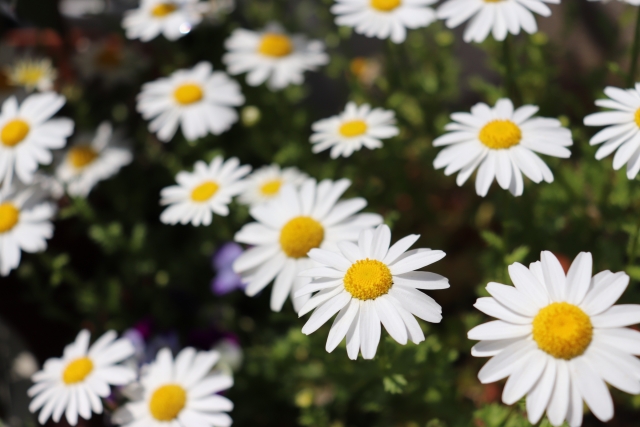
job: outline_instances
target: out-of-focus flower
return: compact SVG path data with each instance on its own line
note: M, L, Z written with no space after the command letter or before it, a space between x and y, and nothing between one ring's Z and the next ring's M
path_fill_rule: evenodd
M53 358L46 361L42 370L34 374L32 379L35 383L28 391L29 396L33 398L29 408L32 413L40 409L38 420L42 425L51 417L54 422L59 422L64 412L68 424L76 425L79 416L87 420L91 418L92 412L101 413L103 409L100 397L105 398L110 394L110 385L122 386L132 382L136 376L134 371L118 364L133 354L134 350L130 342L124 339L117 339L117 334L113 331L107 332L89 348L90 334L87 330L82 330L74 342L65 347L63 358Z
M375 356L381 333L381 323L394 340L404 345L410 339L416 344L425 340L424 334L414 316L429 322L439 323L442 318L440 305L419 290L433 290L450 288L448 279L435 273L416 271L444 258L445 253L439 250L421 249L406 251L421 237L417 235L407 236L390 247L391 235L389 227L383 224L372 230L362 230L357 245L349 241L342 241L337 244L339 251L312 249L307 256L318 263L318 267L300 272L301 276L313 278L313 281L295 293L296 298L319 291L299 311L299 317L315 310L301 331L307 335L313 333L337 313L337 317L330 330L325 349L331 353L346 336L348 357L353 360L357 359L360 350L364 359L371 359Z
M169 40L174 41L190 33L192 29L202 21L203 15L209 8L208 3L197 0L142 0L139 8L126 12L122 24L128 39L139 39L144 42L150 41L161 34Z
M395 124L395 112L379 108L371 109L370 104L363 104L359 106L350 101L346 106L345 111L339 115L315 122L312 126L314 132L309 139L313 145L312 152L318 153L331 148L331 157L335 159L340 156L348 157L354 152L360 150L363 146L369 149L382 148L381 139L386 139L398 135L399 131Z
M335 20L335 25L353 27L356 33L362 34L368 37L376 37L380 39L390 38L394 43L402 43L406 38L406 30L426 27L436 20L436 12L429 6L438 0L369 0L365 1L359 0L337 0L336 4L331 7L331 12L337 16Z
M208 6L206 11L204 15L205 19L207 19L211 22L215 24L219 23L223 17L229 14L234 10L235 6L235 0L208 0Z
M120 37L113 36L97 41L89 41L85 38L83 43L79 44L78 53L73 59L77 66L78 70L82 77L88 80L95 78L100 78L106 86L113 86L120 83L125 83L133 81L136 77L138 72L147 65L144 57L130 46L123 42Z
M273 199L279 195L283 185L290 184L298 186L308 177L295 167L291 167L282 169L278 165L274 164L273 165L265 166L255 171L247 178L244 192L240 195L239 200L242 203L253 206Z
M31 92L35 90L42 92L52 90L54 81L57 77L57 72L53 66L51 60L47 58L38 59L28 58L23 59L15 61L14 65L5 67L5 71L8 83L13 86L18 86L24 88L27 92Z
M211 349L220 353L220 359L217 366L224 372L230 375L240 369L244 358L242 349L236 338L223 338Z
M289 295L291 295L295 312L299 311L310 296L293 297L295 292L311 280L305 277L298 277L298 273L314 266L315 262L308 258L307 254L312 248L334 249L337 242L344 240L356 241L361 230L378 225L382 222L382 217L376 214L364 213L358 214L367 204L366 200L359 198L337 201L352 183L345 178L336 182L325 180L318 183L313 179L308 179L298 188L292 185L285 185L277 198L271 201L251 208L250 213L257 222L246 224L235 236L235 241L255 246L245 251L234 263L233 267L235 271L242 275L243 282L247 284L246 292L247 296L254 296L275 279L270 305L273 311L280 311Z
M189 70L178 70L168 77L144 84L137 100L137 109L146 120L152 120L149 126L150 132L156 133L159 139L166 142L173 138L179 125L186 139L193 140L203 137L210 133L217 135L227 131L238 119L238 114L234 108L242 105L244 101L239 84L220 71L213 72L211 63L202 62Z
M534 152L561 158L569 158L571 154L569 148L573 143L570 129L563 128L559 119L532 117L538 110L538 106L526 105L515 110L511 101L507 99L500 99L493 108L483 103L478 103L471 109L471 113L455 113L450 116L454 122L444 126L449 133L434 139L433 146L449 146L439 152L434 162L435 169L445 168L445 175L451 175L459 171L456 182L461 187L479 165L476 181L476 190L478 195L485 197L495 177L503 189L507 189L515 196L522 195L524 187L522 173L537 184L542 181L553 182L553 175L550 169Z
M38 363L33 354L27 351L23 351L18 354L14 359L12 365L12 373L21 379L27 379L31 377L38 369Z
M212 258L212 262L216 275L211 282L211 290L216 295L224 295L238 289L245 289L240 276L234 272L232 266L234 261L242 254L243 250L241 246L233 242L227 242L221 246Z
M105 4L104 0L61 0L59 4L59 10L62 15L71 18L80 18L86 15L92 15L99 14L105 11Z
M379 60L375 58L355 57L350 63L349 67L350 71L357 79L361 83L366 86L371 86L381 74L382 66Z
M244 188L245 183L241 179L250 172L251 167L247 165L241 166L239 160L235 157L224 161L221 156L216 156L209 165L201 161L196 162L193 173L182 171L176 177L177 185L164 188L161 192L161 205L170 205L162 213L160 218L163 223L174 225L178 223L185 224L190 223L195 226L211 224L214 213L225 217L229 212L228 205L234 196L238 195Z
M92 141L88 144L85 139L78 141L67 150L62 161L57 167L56 175L59 180L66 185L67 191L72 196L86 197L96 184L113 176L123 167L129 164L132 160L132 154L130 149L119 146L122 142L118 134L114 135L111 123L103 122L98 128Z
M279 24L271 23L264 30L257 32L244 29L236 29L225 43L228 52L222 58L231 76L247 72L246 82L252 86L258 86L266 81L269 88L273 90L282 89L292 84L302 84L304 80L304 72L314 69L329 62L329 57L324 51L324 44L317 40L308 40L303 34L288 35Z
M635 6L640 6L640 0L617 0ZM587 0L590 1L595 1L599 2L608 3L613 0Z

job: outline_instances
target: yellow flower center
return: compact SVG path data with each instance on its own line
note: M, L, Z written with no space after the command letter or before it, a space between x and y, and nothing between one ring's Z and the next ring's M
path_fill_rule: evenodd
M196 202L204 202L209 200L220 188L218 184L212 181L206 181L193 189L191 193L191 199Z
M21 66L17 67L16 68L12 76L12 79L15 84L26 86L36 86L45 74L46 70L38 63L26 63Z
M70 362L65 369L63 373L63 382L68 385L74 384L83 381L92 371L94 366L92 361L86 357L81 357Z
M68 160L75 168L80 169L92 163L99 155L92 147L88 146L84 146L76 146L71 148L68 153Z
M485 125L481 130L479 136L480 141L486 146L492 149L506 149L519 144L522 138L522 133L520 128L516 124L509 120L494 120Z
M189 105L202 100L204 94L202 88L196 84L189 83L179 86L174 92L174 96L177 102L182 105Z
M30 126L24 121L19 119L15 119L10 121L5 125L0 133L0 139L5 146L11 147L15 146L24 140L28 134L30 130Z
M311 249L319 247L324 238L324 229L320 223L309 217L302 216L291 219L281 230L280 239L281 248L286 255L292 258L304 258Z
M152 416L159 421L170 421L175 419L179 414L186 404L187 394L185 390L181 386L173 384L167 384L156 389L151 398L149 404L149 409Z
M282 34L272 33L268 33L263 35L258 51L263 55L275 57L283 57L289 55L293 50L293 45L289 37Z
M533 337L540 349L557 358L569 360L583 354L591 342L593 334L593 327L588 315L577 306L564 302L550 304L539 311L533 322Z
M387 294L393 283L391 273L386 264L376 260L365 259L356 262L349 268L344 277L344 285L346 290L355 298L362 300L368 300L375 299L385 294Z
M368 127L366 123L362 120L352 120L342 124L339 129L339 133L343 136L348 138L353 137L359 136L367 132Z
M178 8L175 4L169 3L161 3L155 6L154 6L152 10L151 11L152 16L157 17L164 17L172 13Z
M640 109L637 109L635 113L634 119L637 126L640 127Z
M279 179L275 179L270 181L269 181L264 184L260 187L260 191L264 196L268 196L271 197L276 195L279 191L282 185L282 181Z
M504 1L505 0L484 0L485 3L496 3Z
M401 0L371 0L371 7L379 11L385 12L389 12L395 9L401 5Z
M0 233L4 233L9 231L15 227L19 220L20 211L13 204L9 202L4 203L0 204Z

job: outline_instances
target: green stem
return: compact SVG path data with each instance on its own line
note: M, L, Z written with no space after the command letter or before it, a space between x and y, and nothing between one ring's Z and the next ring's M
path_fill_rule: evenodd
M638 58L640 51L640 6L638 12L636 23L634 39L632 49L630 69L629 73L627 77L627 87L632 87L636 81L636 74L637 68Z
M521 105L522 101L517 84L514 64L514 60L512 52L513 49L511 41L511 36L508 35L503 42L503 58L505 69L505 82L508 96L517 106Z

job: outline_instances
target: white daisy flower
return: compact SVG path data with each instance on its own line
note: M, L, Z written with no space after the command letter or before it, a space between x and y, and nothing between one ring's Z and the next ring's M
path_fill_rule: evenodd
M153 362L144 369L140 382L142 395L140 399L126 404L123 410L116 413L114 421L127 427L156 426L175 426L230 427L233 421L226 412L233 410L233 403L226 397L216 394L233 386L233 377L220 373L209 373L221 357L217 351L197 351L189 347L182 350L174 360L168 348L161 349Z
M202 161L195 162L193 173L182 171L176 175L177 185L164 188L161 192L161 205L170 205L162 213L160 218L163 223L173 225L178 223L185 224L190 223L195 226L212 224L213 213L223 216L227 216L229 212L228 205L234 197L243 191L245 184L241 179L251 171L251 166L240 166L239 160L235 157L224 161L221 156L216 156L209 165Z
M0 275L7 276L10 271L18 267L21 259L21 251L29 253L43 252L47 246L46 239L50 239L53 234L53 228L52 219L56 210L54 204L42 200L45 193L35 186L29 188L22 186L17 186L13 188L19 188L0 198Z
M39 59L25 58L17 61L13 66L6 66L5 72L8 82L10 85L23 87L27 92L31 92L35 90L42 92L52 90L54 81L57 77L57 72L53 66L51 60L47 58Z
M52 154L50 150L64 148L66 140L73 132L74 126L73 121L67 118L50 119L65 103L65 98L52 92L29 95L20 105L15 97L11 97L4 101L0 115L0 177L6 187L10 185L14 172L21 181L25 183L31 182L39 164L49 165L52 161Z
M120 141L118 137L114 137L113 128L110 122L103 122L98 128L94 138L89 144L84 141L77 142L67 150L62 161L57 168L56 175L59 180L66 185L68 194L85 198L96 184L113 176L123 167L129 164L132 160L132 155L130 149L116 146Z
M245 225L235 236L235 241L253 246L237 258L233 265L234 271L242 276L243 283L247 284L245 291L247 295L254 296L275 279L270 305L273 311L280 311L290 293L296 313L311 296L294 297L293 293L308 283L310 279L298 276L299 272L315 266L315 262L306 256L312 248L334 249L339 241L356 241L361 230L375 226L382 222L382 217L376 214L366 213L356 214L368 204L362 197L338 201L341 196L352 183L346 179L337 181L323 180L318 185L314 179L308 179L298 189L291 185L284 186L278 198L266 203L252 207L249 214L258 221Z
M65 347L62 358L53 358L46 361L42 370L34 374L32 379L35 383L27 392L33 399L29 407L31 413L41 409L38 420L42 425L51 417L54 422L59 422L64 412L68 424L76 425L79 416L87 420L91 418L92 412L99 414L104 410L100 398L107 398L111 392L109 385L120 386L133 382L137 374L131 369L117 364L135 353L132 344L126 339L117 339L117 334L113 331L107 332L89 348L90 334L87 330L82 330L73 343Z
M584 119L584 124L588 126L607 126L593 136L590 141L591 145L603 144L596 153L596 159L600 160L616 151L613 161L613 169L618 170L627 164L627 179L634 179L640 170L640 82L634 88L625 90L613 87L606 87L605 94L611 99L604 99L596 100L595 105L612 110L613 111L600 112L589 115Z
M303 35L288 35L280 25L272 23L262 31L256 32L244 29L236 29L226 41L225 46L228 51L223 57L223 61L226 65L229 73L235 75L247 72L246 82L251 86L258 86L266 81L269 88L273 90L281 89L293 84L302 84L304 80L304 72L315 70L320 66L329 62L329 57L324 51L324 44L317 40L309 40Z
M439 6L437 13L438 18L446 20L445 24L449 28L455 28L467 20L471 19L465 30L463 38L465 42L483 42L491 32L496 40L501 41L505 39L508 33L515 35L519 34L521 29L530 34L536 33L538 29L533 12L546 17L550 16L552 12L545 3L559 4L561 0L449 0Z
M174 41L190 33L192 29L202 21L203 13L209 9L207 4L198 0L142 0L139 8L126 12L122 22L127 38L132 39L139 39L144 42L150 41L161 34L170 41Z
M335 20L335 25L353 27L356 33L362 34L368 37L376 37L380 39L390 38L393 43L402 43L406 38L406 30L426 27L436 20L436 12L428 6L434 4L438 0L337 0L336 4L332 6L331 12L337 16Z
M321 266L301 272L300 276L313 277L313 281L298 291L294 296L299 297L318 291L299 311L299 316L315 310L301 331L307 335L313 333L337 313L329 334L326 345L327 352L332 352L346 336L348 357L353 360L357 359L360 350L364 359L372 359L375 355L381 335L381 323L394 340L403 345L410 339L416 344L425 340L424 334L414 316L429 322L439 323L442 318L440 305L419 290L424 289L432 290L449 288L448 279L437 274L417 270L445 258L445 253L438 250L424 249L406 250L419 239L420 235L409 235L390 247L391 233L388 226L380 225L374 230L362 230L357 245L348 241L342 241L337 244L339 252L312 248L308 256Z
M545 411L552 425L561 426L566 418L571 427L582 425L583 399L596 417L605 423L613 417L613 403L605 382L623 391L634 394L640 394L640 361L632 355L640 355L640 332L623 327L640 323L640 305L613 305L623 293L629 282L629 277L623 272L604 271L592 277L592 257L590 253L579 253L566 275L559 261L551 252L543 251L540 262L534 262L528 268L516 262L509 267L509 273L515 287L490 282L486 289L493 297L478 298L475 307L498 320L474 327L468 334L470 340L483 340L472 348L472 355L479 357L492 357L478 373L481 383L491 383L508 377L502 396L504 403L513 404L527 394L526 403L529 421L536 425Z
M159 139L166 142L172 139L180 125L185 138L192 141L210 134L218 135L229 129L238 119L238 114L234 108L245 103L239 84L220 71L212 72L212 65L207 62L201 62L189 70L178 70L168 77L144 84L137 100L137 109L146 120L152 120L149 126L150 132L156 133Z
M291 167L282 169L277 164L272 164L261 168L253 172L246 180L246 186L244 191L239 198L240 202L251 206L263 203L276 198L280 193L280 191L284 185L289 184L300 186L307 176L295 167Z
M317 153L331 148L331 158L336 158L340 156L348 157L354 152L360 150L363 146L369 149L374 149L383 147L381 140L399 135L399 131L395 124L395 112L378 108L372 109L368 103L358 106L353 102L349 102L346 106L345 111L339 115L315 122L312 126L313 133L309 139L313 145L312 152Z
M450 132L435 139L433 146L449 146L439 152L434 162L435 169L445 168L445 175L451 175L459 171L456 182L461 187L479 165L476 181L476 190L478 195L485 197L495 177L502 189L508 189L515 196L522 195L524 187L522 172L536 184L542 181L553 182L553 175L550 169L534 152L561 158L570 158L571 152L566 148L573 144L570 130L562 127L560 121L550 118L531 117L538 111L538 106L526 105L515 110L511 101L507 99L499 99L494 108L480 102L471 109L471 113L455 113L450 116L455 121L444 127Z

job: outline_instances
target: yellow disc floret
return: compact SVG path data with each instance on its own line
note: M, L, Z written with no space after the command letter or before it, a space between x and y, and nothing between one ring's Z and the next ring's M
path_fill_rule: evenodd
M637 126L640 127L640 109L637 109L634 116L634 120Z
M395 9L401 5L401 0L370 0L371 7L379 11L385 12L389 12Z
M292 53L293 49L293 45L289 37L285 35L276 33L267 33L262 36L262 39L258 48L259 53L267 56L278 57L283 57Z
M519 144L522 138L522 133L520 128L516 124L509 120L494 120L485 125L481 130L479 136L480 141L486 146L492 149L506 149Z
M207 201L216 194L219 189L219 185L212 181L206 181L193 189L191 193L191 199L196 202L203 202Z
M359 260L350 267L344 277L344 285L346 290L355 298L362 300L368 300L375 299L385 294L387 294L393 283L391 273L387 265L382 262L375 260L366 259L364 260Z
M63 372L63 382L68 385L74 384L82 381L93 371L94 365L90 359L86 357L83 357L76 359L69 363Z
M262 195L271 197L277 194L278 194L279 191L282 185L282 181L279 179L275 179L267 182L260 187L260 191Z
M175 419L183 409L186 403L187 395L186 391L181 386L174 384L167 384L156 389L149 402L149 411L154 418L159 421L170 421Z
M577 306L564 302L550 304L539 311L533 322L533 338L541 350L557 358L569 360L583 354L591 342L593 334L593 327L589 316Z
M191 83L187 83L180 86L174 91L174 97L177 102L182 105L187 105L195 103L203 99L204 94L202 89L199 85Z
M152 8L151 13L152 16L157 17L164 17L174 12L178 8L175 4L169 3L160 3Z
M0 233L4 233L9 231L15 227L19 220L20 213L19 209L9 202L4 203L0 204Z
M30 130L30 126L24 121L19 119L14 119L5 124L0 133L0 139L5 146L11 147L15 146L24 140L27 136Z
M71 148L68 153L68 159L72 166L78 169L84 168L86 166L92 163L98 156L98 154L92 147L84 145L80 145Z
M305 257L310 250L314 248L318 248L324 239L324 228L319 222L309 217L304 216L300 216L289 221L281 230L280 239L281 248L286 255L292 258L298 258Z
M347 138L359 136L367 132L368 127L366 123L362 120L353 120L344 123L339 127L339 132L342 136Z

